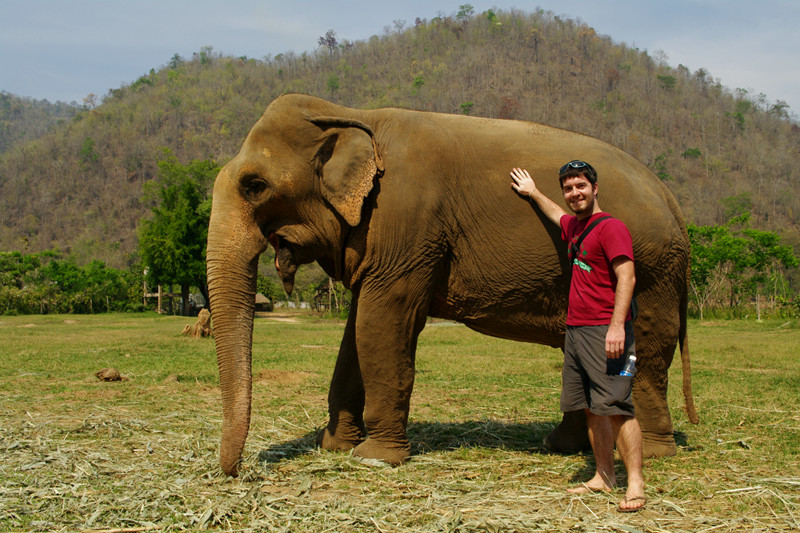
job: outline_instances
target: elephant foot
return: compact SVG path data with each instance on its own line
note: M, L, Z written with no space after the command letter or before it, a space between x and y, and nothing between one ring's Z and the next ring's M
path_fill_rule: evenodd
M347 440L338 438L336 435L332 434L328 428L323 428L316 434L316 445L323 449L330 451L347 451L352 449L358 445L361 441L361 439Z
M359 445L364 439L365 433L363 426L355 423L345 423L342 416L336 425L332 419L328 425L317 433L316 440L316 444L321 448L330 451L347 451L352 449Z
M677 451L676 443L672 434L667 435L650 433L642 431L642 452L643 458L649 458L668 457L676 455Z
M407 443L399 445L380 442L370 438L368 438L363 442L354 448L353 455L359 458L375 461L379 461L392 466L398 466L404 463L410 455L410 445Z
M544 446L549 450L558 453L563 453L568 454L591 450L591 444L588 437L588 433L586 423L586 414L582 411L565 412L561 423L548 435L544 438Z

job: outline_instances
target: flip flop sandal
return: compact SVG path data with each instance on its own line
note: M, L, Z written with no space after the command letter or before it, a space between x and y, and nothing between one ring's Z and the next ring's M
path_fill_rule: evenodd
M642 505L638 507L632 508L626 508L618 507L617 511L621 513L626 513L637 512L645 508L646 502L647 504L647 499L643 497L638 497L628 498L626 497L622 499L626 503L641 501Z

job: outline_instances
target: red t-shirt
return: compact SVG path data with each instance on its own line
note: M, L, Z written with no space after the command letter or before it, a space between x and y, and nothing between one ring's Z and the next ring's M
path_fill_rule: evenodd
M618 257L623 256L633 260L632 238L625 224L614 218L609 218L596 225L584 239L577 258L572 258L572 271L568 312L566 324L570 326L604 325L609 324L613 313L614 301L617 279L612 267L612 261ZM581 221L572 215L565 215L561 217L562 239L570 244L576 241L590 223L599 217L609 215L601 212ZM631 320L630 311L627 320Z

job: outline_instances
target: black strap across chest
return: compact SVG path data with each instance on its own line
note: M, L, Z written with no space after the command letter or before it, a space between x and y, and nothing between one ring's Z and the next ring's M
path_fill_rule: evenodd
M575 242L571 243L570 248L570 258L573 259L577 257L579 253L581 243L584 239L591 231L597 225L604 220L605 220L613 217L606 215L598 218L588 225L581 234Z

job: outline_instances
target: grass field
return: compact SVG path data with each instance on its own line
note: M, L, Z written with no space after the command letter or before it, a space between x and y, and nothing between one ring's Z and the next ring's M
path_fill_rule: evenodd
M800 328L797 321L690 323L695 395L702 424L690 425L682 411L679 360L671 370L670 403L680 448L675 457L645 461L648 507L638 514L620 515L614 510L623 493L571 496L564 489L589 477L593 467L590 456L548 454L540 444L558 420L560 350L489 338L448 322L432 322L421 334L409 432L415 456L400 468L366 466L343 453L320 452L313 445L313 434L326 420L326 394L344 323L303 315L257 318L255 330L253 419L241 476L235 480L221 476L217 461L221 416L213 340L181 337L179 332L190 319L152 315L100 315L0 317L0 530L45 531L171 531L212 529L228 531L628 531L787 531L800 529ZM104 367L117 367L125 381L103 383L93 374Z

